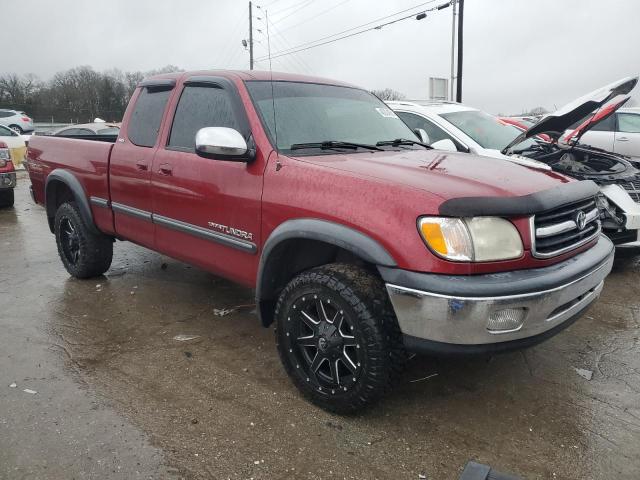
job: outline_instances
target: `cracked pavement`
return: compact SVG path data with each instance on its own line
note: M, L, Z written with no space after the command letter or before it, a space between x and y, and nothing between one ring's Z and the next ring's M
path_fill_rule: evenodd
M379 407L354 417L330 415L305 402L288 381L275 351L273 332L262 328L249 307L219 317L213 311L252 303L252 292L205 272L128 243L116 243L113 267L100 279L81 281L70 278L60 263L42 208L33 204L27 194L28 180L21 174L15 209L0 212L0 479L164 478L228 478L239 479L402 478L457 479L465 463L471 459L529 479L640 479L640 248L619 248L613 272L607 280L602 297L581 320L556 337L532 349L486 359L413 358L397 389ZM578 374L576 368L594 372L590 381ZM196 336L192 340L176 341L176 335Z

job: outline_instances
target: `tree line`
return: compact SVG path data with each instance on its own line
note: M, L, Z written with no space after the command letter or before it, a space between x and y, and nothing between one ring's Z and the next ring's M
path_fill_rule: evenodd
M43 81L33 74L19 75L14 73L0 74L0 108L23 111L37 122L84 123L93 121L94 118L99 117L107 121L121 121L130 97L138 84L145 77L156 74L181 71L177 66L169 65L161 69L145 72L123 72L116 69L98 73L90 66L81 66L57 73L49 80Z

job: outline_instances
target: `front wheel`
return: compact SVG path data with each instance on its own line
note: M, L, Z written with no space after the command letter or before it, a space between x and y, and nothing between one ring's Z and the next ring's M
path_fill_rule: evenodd
M91 231L86 225L75 202L68 202L61 205L56 212L54 228L59 255L67 271L73 276L79 278L88 278L98 276L107 271L111 265L113 252L113 240L105 235Z
M280 357L287 373L304 396L320 407L336 413L346 414L355 412L378 401L390 387L400 358L399 330L384 286L378 278L360 267L343 264L331 264L302 273L293 279L282 292L276 305L276 340Z

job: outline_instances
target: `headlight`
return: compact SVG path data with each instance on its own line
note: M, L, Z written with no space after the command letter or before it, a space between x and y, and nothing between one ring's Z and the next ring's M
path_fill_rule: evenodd
M507 220L496 217L450 218L440 217L421 217L418 222L419 230L426 244L434 253L443 258L454 261L481 262L504 260L519 258L523 253L523 246L521 238L515 226Z

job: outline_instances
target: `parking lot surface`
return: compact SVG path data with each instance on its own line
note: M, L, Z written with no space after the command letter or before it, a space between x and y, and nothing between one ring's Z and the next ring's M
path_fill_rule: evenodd
M21 173L15 209L0 212L0 478L49 479L117 478L392 479L457 479L465 463L471 459L529 479L640 479L640 248L619 249L613 271L597 304L571 328L534 349L490 358L456 359L413 358L397 389L374 409L353 417L333 416L305 402L287 379L276 354L272 330L262 328L252 310L252 292L207 273L128 243L116 243L112 268L101 278L85 281L70 278L62 266L42 208L33 204L27 194L28 179Z

